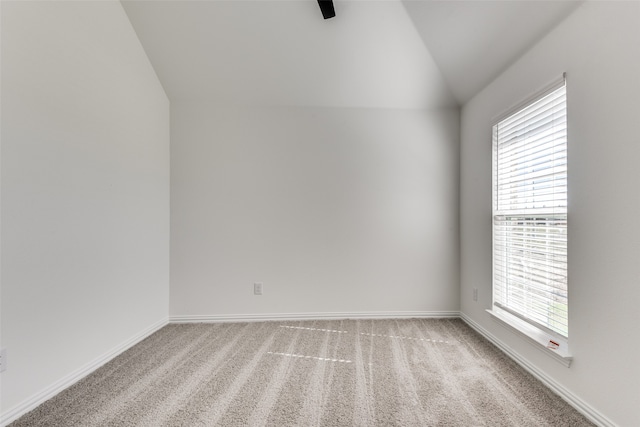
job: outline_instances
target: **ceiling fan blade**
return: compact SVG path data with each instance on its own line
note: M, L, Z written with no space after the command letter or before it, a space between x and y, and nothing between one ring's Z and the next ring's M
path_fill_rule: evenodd
M333 2L333 0L318 0L318 3L320 7L324 19L328 19L336 16L334 7Z

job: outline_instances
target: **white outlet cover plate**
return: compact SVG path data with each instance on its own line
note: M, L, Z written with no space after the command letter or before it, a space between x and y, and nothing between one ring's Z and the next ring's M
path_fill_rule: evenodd
M255 282L257 283L254 283L254 294L257 295L262 295L263 293L263 284L259 282Z

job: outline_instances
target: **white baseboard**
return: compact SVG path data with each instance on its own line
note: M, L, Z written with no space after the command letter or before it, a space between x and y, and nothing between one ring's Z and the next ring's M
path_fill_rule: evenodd
M101 356L59 380L50 386L44 389L35 395L0 415L0 426L5 426L27 413L65 389L77 382L122 353L169 323L167 319L157 322Z
M569 404L595 424L602 427L618 427L615 423L567 389L529 362L523 357L505 345L497 338L462 312L459 317L472 328L497 347L546 386L558 395Z
M460 314L458 311L438 311L434 312L410 311L395 311L393 312L344 312L312 313L283 313L261 314L221 315L176 315L169 318L170 323L210 323L233 322L282 321L307 320L330 320L353 319L379 319L408 318L459 318Z

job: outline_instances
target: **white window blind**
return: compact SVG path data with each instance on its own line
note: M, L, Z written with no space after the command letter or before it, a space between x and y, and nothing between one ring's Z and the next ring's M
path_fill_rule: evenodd
M497 123L493 128L493 294L494 305L550 333L568 337L567 248L567 134L566 87L563 80L562 85Z

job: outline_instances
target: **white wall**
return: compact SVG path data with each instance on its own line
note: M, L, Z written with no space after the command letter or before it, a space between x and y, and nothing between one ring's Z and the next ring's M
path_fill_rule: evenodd
M2 2L2 346L8 349L8 371L1 373L3 418L55 384L168 317L169 256L169 102L119 2Z
M576 396L601 415L620 426L640 426L640 368L638 362L639 346L640 256L640 192L638 188L640 181L640 108L640 2L588 2L509 68L506 72L463 107L461 135L461 311L545 375ZM485 311L491 304L491 133L492 118L559 76L566 70L568 74L569 196L569 309L570 346L575 358L570 368L565 368L517 335L493 321ZM477 303L472 300L474 286L478 288L480 297Z
M331 108L216 108L205 104L171 102L171 316L202 316L348 313L455 312L459 309L458 275L458 110L420 111ZM264 296L253 296L253 282L264 282Z

